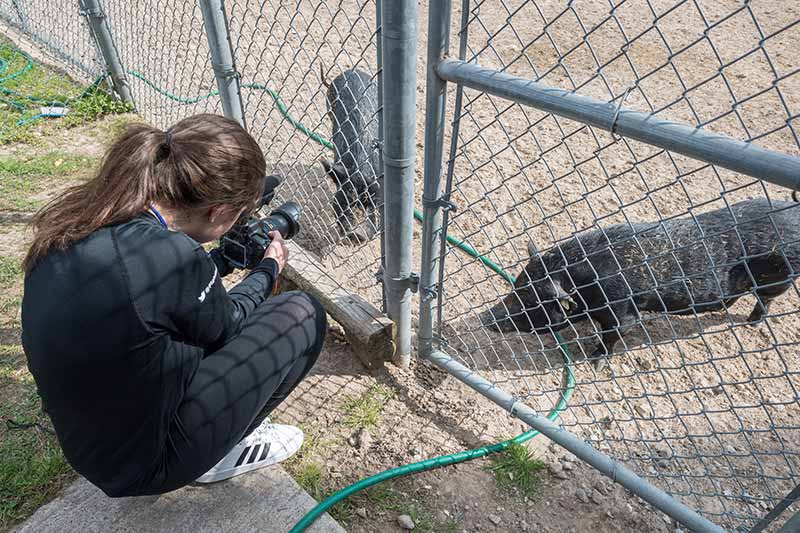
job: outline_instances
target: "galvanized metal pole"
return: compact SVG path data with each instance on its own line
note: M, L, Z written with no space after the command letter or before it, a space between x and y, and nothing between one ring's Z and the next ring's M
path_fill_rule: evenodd
M245 127L243 102L241 97L240 78L234 62L233 49L229 34L226 14L222 0L199 0L205 26L206 34L210 49L212 66L215 74L224 115L235 120Z
M80 11L87 19L91 31L103 57L115 91L124 102L134 104L127 78L109 28L106 17L99 0L80 0Z
M441 198L442 159L444 139L446 99L446 82L440 78L436 72L436 65L443 60L449 50L449 32L451 13L451 0L433 0L430 5L428 26L425 150L424 165L423 217L423 235L420 279L421 291L418 336L419 354L424 357L432 352L434 311L440 286L437 277L437 253L442 235L442 209L445 205Z
M387 295L387 310L390 318L394 321L395 363L402 367L410 365L411 343L411 292L416 289L417 276L412 272L413 194L415 161L417 12L417 0L393 0L382 5L383 65L384 175L384 193L386 270L384 279Z
M706 130L668 121L650 114L623 109L615 105L529 80L458 60L444 60L436 66L437 74L446 80L546 111L618 134L757 178L800 191L800 158L769 150L719 134L714 134Z
M535 429L621 485L695 532L704 532L723 533L723 529L704 518L666 493L641 478L621 464L595 449L576 436L536 412L458 362L444 352L434 350L427 359L477 391L525 422Z
M383 0L376 0L376 27L377 77L378 91L377 95L378 103L378 133L379 179L382 187L385 179L385 174L383 158L384 134L383 105L383 47L382 45L383 35L381 27L382 19L382 8ZM386 241L385 224L385 205L381 200L379 209L380 223L380 265L378 275L378 280L383 280L386 269L386 258L385 245ZM381 283L382 295L382 312L387 313L386 283Z

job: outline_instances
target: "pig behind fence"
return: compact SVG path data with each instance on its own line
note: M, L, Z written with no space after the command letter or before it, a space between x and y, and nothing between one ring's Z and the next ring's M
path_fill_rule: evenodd
M747 322L758 322L768 314L771 302L790 288L794 278L800 276L800 206L795 203L760 199L745 201L707 213L654 223L620 224L580 233L540 256L529 244L530 261L517 278L513 291L501 302L481 314L481 324L499 331L545 332L561 330L577 322L591 318L601 326L601 342L590 358L596 359L610 353L625 331L641 321L641 311L687 315L726 309L743 295L754 294L758 297Z
M381 171L379 164L377 97L377 85L370 75L358 69L345 70L328 84L322 72L323 83L327 88L327 104L332 123L332 141L335 147L335 158L333 162L322 160L323 167L334 182L336 189L332 204L338 227L343 236L361 242L371 240L379 230L378 213L382 204ZM356 223L356 210L360 206L364 213L364 222Z

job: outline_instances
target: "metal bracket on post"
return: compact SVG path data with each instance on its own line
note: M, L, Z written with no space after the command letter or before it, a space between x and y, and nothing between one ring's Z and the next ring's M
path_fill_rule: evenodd
M230 40L226 14L222 0L199 0L211 56L211 62L217 83L224 115L238 122L245 128L244 110L241 97L240 76L235 65L232 45Z
M91 32L104 60L115 91L124 102L134 105L134 101L132 97L126 75L120 59L107 22L107 18L100 4L100 0L80 0L80 15L86 18Z
M412 272L411 273L404 275L392 278L393 282L394 282L396 287L402 290L411 290L412 293L418 293L420 277L418 273Z
M446 211L457 211L457 205L452 202L448 199L443 196L433 200L429 200L423 197L422 204L424 208L436 209L440 209Z

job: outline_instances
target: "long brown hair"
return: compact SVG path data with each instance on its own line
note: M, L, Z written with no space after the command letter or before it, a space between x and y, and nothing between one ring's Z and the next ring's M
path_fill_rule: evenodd
M128 221L145 210L153 201L177 210L211 207L215 205L228 204L238 209L254 207L261 192L266 166L264 157L256 141L235 121L214 114L200 114L182 120L165 132L144 124L131 124L107 151L97 174L89 181L70 188L63 195L44 206L33 218L34 239L23 264L26 272L32 270L38 261L53 249L63 249L103 227Z

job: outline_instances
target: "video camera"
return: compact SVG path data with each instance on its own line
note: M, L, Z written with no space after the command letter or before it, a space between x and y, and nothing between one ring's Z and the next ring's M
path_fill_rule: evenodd
M289 201L284 203L264 218L253 216L234 225L220 240L220 246L212 256L220 267L219 259L223 260L225 264L220 270L223 275L235 268L242 269L252 269L260 263L271 241L267 233L278 230L284 239L288 240L294 237L300 230L299 220L301 212L301 208L297 203ZM278 176L270 175L265 177L264 192L257 210L266 206L273 200L276 188L282 182Z

